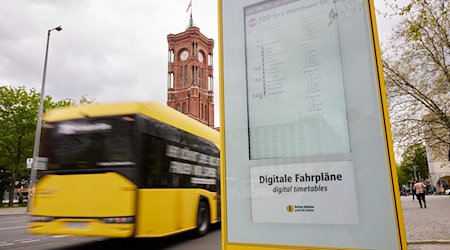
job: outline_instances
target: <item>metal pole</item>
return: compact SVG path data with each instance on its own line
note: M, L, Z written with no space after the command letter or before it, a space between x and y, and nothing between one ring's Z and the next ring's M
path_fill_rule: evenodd
M63 29L59 25L58 27L48 30L47 37L46 51L45 55L43 75L41 87L40 97L40 101L38 111L37 123L36 127L34 144L33 155L33 159L31 171L29 190L29 194L27 204L27 211L31 211L34 195L34 191L33 189L36 181L37 173L38 161L40 142L42 123L43 110L45 94L45 87L47 66L49 46L50 36L51 30L55 30L59 31Z

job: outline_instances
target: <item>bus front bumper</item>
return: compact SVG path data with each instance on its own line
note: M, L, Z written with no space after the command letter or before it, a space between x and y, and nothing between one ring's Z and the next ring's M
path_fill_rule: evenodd
M106 237L123 238L132 236L134 228L134 223L126 224L122 223L118 224L109 223L105 223L100 220L94 219L57 219L47 222L29 222L28 227L28 232L31 234L64 235L92 236L95 237Z

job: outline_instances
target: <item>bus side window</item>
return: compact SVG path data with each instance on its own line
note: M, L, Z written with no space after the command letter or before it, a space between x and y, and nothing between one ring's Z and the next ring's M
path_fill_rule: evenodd
M167 187L169 183L168 182L168 177L166 171L163 170L167 168L167 162L165 154L165 148L166 143L163 139L146 134L145 149L146 155L144 163L144 167L146 168L147 178L147 187Z

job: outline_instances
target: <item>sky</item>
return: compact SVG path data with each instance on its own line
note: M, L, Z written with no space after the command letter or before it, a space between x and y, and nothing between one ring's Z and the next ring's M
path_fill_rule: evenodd
M78 101L83 95L98 102L137 101L158 101L165 104L167 100L167 86L168 50L167 35L185 31L189 23L188 0L167 0L161 1L143 0L0 0L0 86L24 86L28 89L41 90L47 35L48 30L61 25L63 30L59 32L55 30L51 32L45 89L45 94L51 96L55 101L69 98ZM192 0L192 8L194 23L205 36L214 39L215 126L219 126L219 84L217 0ZM384 42L395 22L378 15L377 19L380 41ZM383 0L374 0L376 8L384 9Z

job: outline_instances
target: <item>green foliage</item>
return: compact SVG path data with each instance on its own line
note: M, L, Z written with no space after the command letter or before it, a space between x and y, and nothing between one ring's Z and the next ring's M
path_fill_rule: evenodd
M423 180L429 177L429 172L427 162L426 150L424 145L420 144L415 144L410 146L403 152L402 157L402 161L398 167L399 171L399 181L400 185L405 184L409 181L415 180L413 178L419 179L419 176Z
M409 185L408 184L411 179L408 175L400 165L398 166L397 167L397 173L399 186L405 185Z
M30 172L26 167L26 159L32 157L33 153L34 139L36 127L38 109L40 100L40 94L33 89L28 91L23 87L0 86L0 195L2 199L5 190L13 191L16 183L27 183L29 178ZM44 112L49 109L58 107L74 105L74 101L67 99L55 102L49 95L44 98ZM10 198L10 206L13 202Z
M39 101L39 95L36 91L32 90L28 93L23 87L15 88L2 86L0 89L0 157L1 167L0 171L3 171L2 180L1 181L7 183L9 187L13 188L16 181L27 178L28 174L25 167L26 158L31 156L32 152L38 105ZM5 190L0 190L2 195Z

